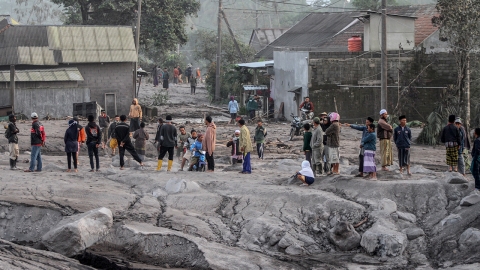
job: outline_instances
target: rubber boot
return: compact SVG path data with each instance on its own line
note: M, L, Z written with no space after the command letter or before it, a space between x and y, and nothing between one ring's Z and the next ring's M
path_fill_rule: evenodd
M18 157L14 160L13 161L14 169L17 170L18 170L17 165Z
M156 171L160 171L162 167L163 163L163 160L158 160L158 163Z
M168 164L167 171L171 171L172 166L173 164L173 160L168 160Z
M13 159L9 159L10 163L10 169L12 170L16 169L14 167L14 160Z

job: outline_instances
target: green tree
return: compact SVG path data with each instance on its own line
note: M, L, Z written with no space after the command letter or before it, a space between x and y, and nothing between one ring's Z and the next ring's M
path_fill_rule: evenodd
M359 9L366 10L370 9L371 10L378 10L381 6L381 0L352 0L351 2L353 6L354 6ZM387 5L397 5L397 1L395 0L387 0Z
M187 34L185 30L186 22L186 16L195 16L200 7L200 3L196 0L143 0L142 7L140 43L145 46L146 44L154 46L163 51L167 51L172 49L178 44L185 44L187 41ZM68 17L66 23L80 23L86 25L127 25L134 26L137 14L137 0L51 0L57 4L62 4L67 10Z
M480 43L480 0L459 0L455 1L447 0L438 0L437 9L440 15L433 18L432 21L436 26L440 27L440 36L441 40L448 41L450 45L450 49L456 60L457 72L457 80L456 89L459 100L459 104L461 107L461 115L465 121L465 126L468 131L470 124L470 63L472 51L477 50Z
M15 19L23 24L29 24L31 25L47 23L56 23L60 22L60 19L63 14L61 7L55 4L48 0L15 0L15 4L10 8L14 11L16 17ZM0 10L6 10L7 6L3 0L4 4L0 2ZM9 4L12 5L11 1Z

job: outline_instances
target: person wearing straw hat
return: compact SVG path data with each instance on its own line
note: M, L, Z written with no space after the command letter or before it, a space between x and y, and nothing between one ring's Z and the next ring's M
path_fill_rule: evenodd
M383 171L390 171L387 167L393 165L393 161L392 144L391 140L393 131L393 129L391 125L387 123L388 113L384 108L380 112L380 118L377 125L377 137L380 141L381 162Z

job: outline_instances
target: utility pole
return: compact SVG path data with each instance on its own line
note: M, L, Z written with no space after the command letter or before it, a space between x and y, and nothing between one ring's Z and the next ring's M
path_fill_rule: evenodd
M137 95L138 91L136 89L137 72L138 68L139 50L140 29L141 13L142 4L142 0L137 0L138 4L137 17L135 36L136 53L137 59L136 64L135 62L134 79L133 77L134 85L134 96L137 97L138 93Z
M12 65L10 67L10 100L12 108L12 114L15 114L15 67L16 66Z
M222 15L224 20L226 24L230 34L232 38L237 51L239 53L240 59L243 61L241 62L246 62L246 61L241 51L236 39L228 21L228 20L224 11L222 9Z
M381 11L382 9L382 18L381 22L382 26L381 51L381 109L386 109L388 112L387 105L387 75L388 71L387 64L387 28L386 30L387 25L386 21L387 17L386 12L386 0L382 0Z
M257 6L258 0L256 0L255 3L255 12L256 16L255 14L256 24L255 29L258 29L258 4Z
M221 86L221 54L222 50L221 43L221 15L223 10L222 9L222 0L219 0L218 14L217 23L218 30L217 35L217 45L216 66L216 74L215 95L215 100L220 100L220 96L221 90L220 92Z

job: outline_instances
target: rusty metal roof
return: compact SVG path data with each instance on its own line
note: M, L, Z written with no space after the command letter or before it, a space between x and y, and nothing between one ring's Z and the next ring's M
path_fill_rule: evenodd
M14 26L10 25L3 33L0 33L0 65L57 65L60 63L96 63L119 62L136 62L137 58L132 30L130 27L114 26Z
M15 82L37 82L68 81L83 81L84 79L80 72L77 68L73 67L66 68L45 69L25 70L15 70ZM0 71L0 82L10 82L10 70L6 71Z

